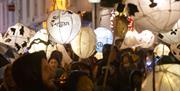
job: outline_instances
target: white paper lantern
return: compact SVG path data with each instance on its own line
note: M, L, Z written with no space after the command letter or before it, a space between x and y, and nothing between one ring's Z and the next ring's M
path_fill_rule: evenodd
M126 0L126 5L127 5L129 12L128 10L129 15L130 15L134 16L135 22L135 26L137 30L146 30L146 29L157 32L166 32L170 31L173 26L178 20L180 17L180 1L178 0L130 0ZM153 5L152 3L154 1Z
M48 34L47 30L43 29L40 30L31 38L29 43L28 46L29 49L28 50L29 53L31 53L43 50L46 51L47 50L48 42Z
M29 41L29 40L35 33L36 32L24 26L23 24L18 23L13 26L9 27L7 31L3 37L3 39L4 43L13 47L17 49L15 50L17 50L19 54L24 54L22 53L26 52L27 45Z
M2 39L2 34L0 32L0 42L4 41Z
M91 56L95 51L96 47L96 36L94 32L91 28L87 27L83 27L85 28L81 28L81 30L77 36L71 41L71 46L73 50L76 54L77 55L81 58L87 58Z
M154 42L155 37L153 33L152 32L148 30L145 30L143 31L136 36L137 39L139 43L142 48L148 48L152 46Z
M176 43L178 44L171 44L170 49L171 49L171 53L180 61L180 43Z
M171 30L171 31L164 33L160 33L158 34L158 38L165 42L169 44L180 43L180 18L178 21Z
M155 55L160 57L164 55L169 55L170 51L169 47L166 45L162 44L158 44L154 49L154 53Z
M80 16L70 11L58 10L56 10L52 12L49 16L47 22L47 27L50 34L50 35L54 38L55 42L63 44L69 43L78 33L80 30L81 23Z
M104 27L100 27L94 30L94 31L96 35L96 41L97 39L96 44L96 51L101 52L102 52L102 49L105 44L112 44L113 42L113 36L112 32L108 29Z
M137 35L138 37L138 32L135 30L131 31L127 31L127 32L125 36L124 40L120 48L121 49L130 48L139 46L139 42L136 37Z
M87 0L91 3L100 3L101 0Z

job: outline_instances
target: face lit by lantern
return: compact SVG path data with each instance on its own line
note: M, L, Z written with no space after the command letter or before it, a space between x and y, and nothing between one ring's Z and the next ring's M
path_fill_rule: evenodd
M96 35L96 41L97 39L96 46L96 51L101 52L102 52L102 47L103 49L104 44L112 44L113 42L113 36L112 32L108 29L104 27L100 27L94 30L94 31Z
M128 12L130 16L134 16L135 23L134 23L137 30L145 30L147 29L151 31L158 32L166 32L170 31L173 26L177 21L180 17L180 1L178 0L126 0L126 4L128 9Z
M50 34L57 43L64 44L68 43L77 35L80 30L81 22L79 15L76 14L70 11L59 10L55 10L57 11L52 12L48 18L47 23L47 27Z

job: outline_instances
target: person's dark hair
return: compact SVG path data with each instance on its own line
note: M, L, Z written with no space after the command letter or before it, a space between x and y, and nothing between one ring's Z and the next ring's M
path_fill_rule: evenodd
M19 91L47 91L45 86L43 85L42 74L42 59L46 59L46 55L44 51L38 51L40 52L30 53L32 54L27 54L23 55L20 57L13 63L12 68L12 76L17 86L18 90Z
M55 50L51 53L48 63L50 60L51 59L56 59L59 65L61 64L62 58L63 56L61 52L57 50Z

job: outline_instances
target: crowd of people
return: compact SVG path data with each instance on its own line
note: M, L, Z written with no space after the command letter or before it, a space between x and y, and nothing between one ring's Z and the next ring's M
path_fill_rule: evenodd
M149 66L146 65L147 61L154 59L152 50L148 49L137 48L134 50L130 48L125 49L121 50L118 50L118 46L108 44L104 44L102 52L103 54L103 58L99 60L94 57L95 52L91 57L85 59L81 59L76 55L73 52L70 47L71 46L65 45L65 47L69 55L72 59L72 63L66 66L62 66L62 60L63 56L60 51L56 50L51 53L50 58L46 58L46 52L42 51L31 53L27 53L23 55L17 59L11 64L6 65L6 67L3 80L0 86L0 91L141 91L141 85L143 81L146 77L149 71L152 70L148 67L152 67L151 63ZM170 56L164 56L167 58L162 57L161 61L156 64L159 64L178 62L176 59ZM162 60L169 58L167 62Z

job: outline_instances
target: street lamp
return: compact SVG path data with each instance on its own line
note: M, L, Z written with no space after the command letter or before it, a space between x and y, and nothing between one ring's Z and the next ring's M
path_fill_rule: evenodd
M93 29L96 29L97 27L97 3L100 3L101 0L87 0L91 3L92 3L93 8L92 13L92 25Z

